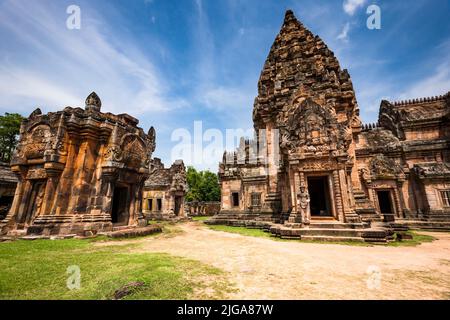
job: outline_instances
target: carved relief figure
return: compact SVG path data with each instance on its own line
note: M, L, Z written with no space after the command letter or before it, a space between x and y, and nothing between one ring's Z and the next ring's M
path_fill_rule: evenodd
M308 191L304 185L302 185L301 187L300 185L300 190L297 194L297 200L298 204L299 212L302 218L302 222L305 224L310 224L310 220L311 216L310 211L310 196Z

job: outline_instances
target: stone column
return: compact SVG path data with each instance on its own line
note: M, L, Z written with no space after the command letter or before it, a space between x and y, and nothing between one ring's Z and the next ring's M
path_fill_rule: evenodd
M59 177L59 173L57 172L47 172L48 177L46 183L43 202L43 206L41 210L40 215L51 215L52 213L52 207L55 199L56 193L56 187L58 183Z
M338 170L334 170L333 173L333 181L335 198L336 208L338 219L341 222L345 222L345 219L343 205L342 201L341 188L339 178L339 174Z
M403 184L403 182L399 181L397 182L397 186L394 190L395 203L396 207L397 214L397 218L403 218L403 195L401 191L399 192L400 191Z

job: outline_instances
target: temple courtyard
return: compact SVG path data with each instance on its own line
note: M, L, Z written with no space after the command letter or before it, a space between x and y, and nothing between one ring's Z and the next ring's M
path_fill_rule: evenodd
M49 240L5 242L0 244L0 266L3 271L0 277L0 297L6 299L14 298L31 299L113 299L116 293L125 290L127 299L450 299L450 233L418 232L422 244L406 243L401 245L333 244L284 241L264 235L260 231L225 227L207 227L200 220L173 225L166 225L162 234L128 240L112 240L105 238L82 240L75 239L54 241ZM67 273L66 268L70 265L79 265L81 272L81 287L77 290L68 290L66 286ZM143 287L127 291L129 283L140 283Z

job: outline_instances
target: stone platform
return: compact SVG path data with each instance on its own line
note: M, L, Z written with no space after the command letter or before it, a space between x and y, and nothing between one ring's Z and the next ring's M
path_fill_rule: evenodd
M314 241L328 241L332 242L347 241L381 243L385 243L392 240L394 231L390 226L381 223L377 223L372 226L368 223L342 223L331 221L321 221L313 222L307 227L286 223L285 224L261 220L254 220L236 219L229 219L229 216L225 217L216 216L204 222L209 225L225 225L237 227L245 227L251 229L261 229L272 234L274 236L284 239L292 239Z

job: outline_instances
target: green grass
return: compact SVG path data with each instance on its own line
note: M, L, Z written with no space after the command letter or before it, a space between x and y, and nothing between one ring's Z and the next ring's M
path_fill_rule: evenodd
M191 218L194 220L192 221L205 221L211 218L210 216L199 216Z
M264 238L269 238L275 240L283 240L278 238L271 236L271 234L263 231L264 230L258 229L252 229L244 227L238 227L222 225L208 225L208 228L216 231L220 231L238 234L245 236L259 237Z
M437 239L433 237L428 235L421 234L415 231L407 231L409 232L404 232L404 233L412 236L414 238L411 240L396 241L390 242L386 245L389 246L394 247L407 246L417 246L423 243L432 242L436 240Z
M96 246L94 241L70 239L54 241L48 240L5 242L0 244L0 299L112 299L115 291L128 283L142 281L146 285L125 299L189 299L196 298L200 299L221 298L231 289L223 272L218 269L210 267L199 262L171 256L166 254L152 254L132 253L131 249L137 245L124 245L117 244ZM81 271L81 288L77 290L68 290L66 283L68 277L67 268L73 265L79 266Z
M326 244L333 244L353 246L362 246L367 247L375 245L396 247L407 246L416 246L422 243L431 242L435 240L435 238L427 235L420 234L416 232L410 231L405 233L413 236L412 240L397 241L391 242L387 244L373 244L364 242L350 241L337 241L333 242L329 241L293 240L282 239L272 236L271 234L260 229L251 229L244 227L239 227L220 225L208 225L208 228L212 230L238 234L245 236L258 237L263 238L267 238L276 241L295 241L303 243Z

